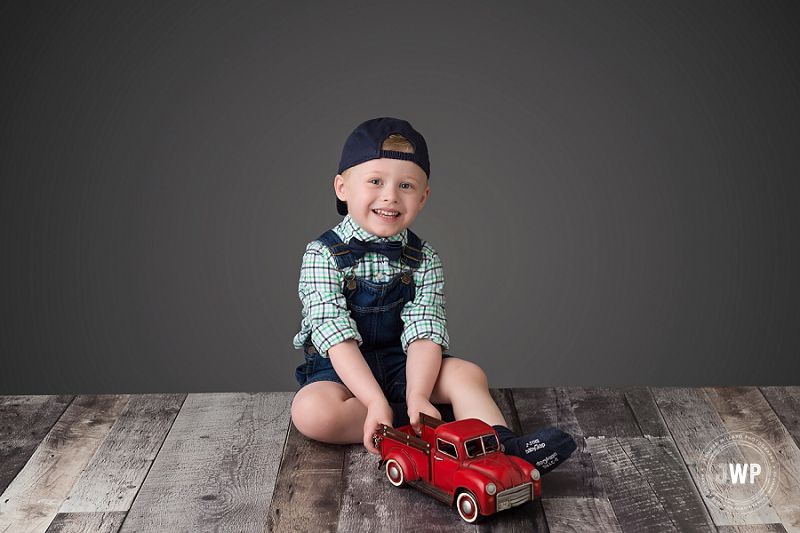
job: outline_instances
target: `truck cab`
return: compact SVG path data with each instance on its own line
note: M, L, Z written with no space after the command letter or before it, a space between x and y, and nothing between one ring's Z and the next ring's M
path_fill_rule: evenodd
M449 423L421 414L421 433L418 437L410 426L394 429L383 425L375 438L388 479L395 486L410 485L450 505L455 503L460 516L468 522L475 522L481 517L525 503L540 496L540 475L534 466L519 458L505 455L501 450L498 438L491 426L477 419L467 419Z

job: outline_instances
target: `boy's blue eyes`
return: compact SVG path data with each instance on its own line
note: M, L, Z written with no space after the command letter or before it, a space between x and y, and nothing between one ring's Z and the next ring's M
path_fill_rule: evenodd
M369 180L369 183L375 185L379 185L381 184L381 180L377 179L373 179ZM406 189L410 189L411 188L411 184L406 183L402 183L401 185L400 183L400 188Z

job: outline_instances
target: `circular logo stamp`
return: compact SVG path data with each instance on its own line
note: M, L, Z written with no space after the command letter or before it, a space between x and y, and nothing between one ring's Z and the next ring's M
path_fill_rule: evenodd
M706 446L698 462L701 487L705 496L719 504L721 508L743 513L753 512L766 504L778 489L780 470L776 455L771 446L762 438L750 432L735 432L719 436Z

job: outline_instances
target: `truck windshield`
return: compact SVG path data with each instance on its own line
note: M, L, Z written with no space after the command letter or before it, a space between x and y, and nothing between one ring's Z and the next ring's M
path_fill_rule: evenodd
M468 457L471 458L487 454L499 450L499 445L495 434L491 434L467 440L465 443L466 452Z

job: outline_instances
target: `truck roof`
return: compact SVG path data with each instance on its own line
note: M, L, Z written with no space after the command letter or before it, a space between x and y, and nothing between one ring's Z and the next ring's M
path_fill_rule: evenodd
M481 420L475 419L466 419L458 421L444 424L435 429L437 437L452 441L456 441L471 437L494 433L493 428Z

